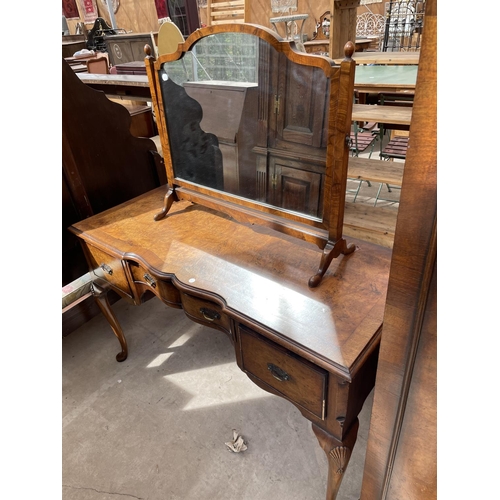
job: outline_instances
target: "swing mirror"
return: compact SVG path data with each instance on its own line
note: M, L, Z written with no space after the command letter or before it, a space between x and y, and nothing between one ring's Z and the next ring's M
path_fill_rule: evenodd
M326 57L309 55L296 50L293 42L283 41L272 30L245 24L212 26L195 31L174 53L162 55L156 61L150 53L145 59L167 172L168 185L174 199L186 199L234 212L249 214L276 228L314 242L323 248L327 242L341 238L349 149L345 138L349 136L355 65L349 55L340 66Z

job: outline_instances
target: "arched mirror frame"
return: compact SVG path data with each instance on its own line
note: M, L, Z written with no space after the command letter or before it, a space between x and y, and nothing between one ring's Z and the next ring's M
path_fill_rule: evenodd
M248 24L222 24L199 29L191 34L184 43L179 44L177 51L154 58L152 49L147 45L145 62L165 163L168 184L163 209L155 216L156 221L164 218L175 201L186 200L216 209L228 214L240 221L260 224L315 244L323 251L318 270L309 281L309 286L317 287L334 257L354 251L355 245L349 245L342 236L349 151L348 139L350 135L355 64L351 57L354 51L354 44L348 41L345 47L345 58L338 66L329 58L307 54L297 50L294 42L284 41L273 31L265 27ZM322 217L319 219L224 192L193 184L175 176L171 156L166 117L159 76L163 63L179 60L203 37L226 32L250 34L262 39L293 62L302 65L320 68L329 80L329 106L326 130L327 138Z

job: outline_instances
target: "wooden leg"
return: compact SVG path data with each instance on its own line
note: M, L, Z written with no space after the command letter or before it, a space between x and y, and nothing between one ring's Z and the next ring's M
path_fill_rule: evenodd
M348 245L345 239L341 238L335 243L328 241L323 251L319 268L316 274L309 279L308 285L312 288L318 286L331 263L333 259L338 257L340 254L347 255L355 251L355 244L350 244Z
M326 500L335 500L351 455L357 436L359 421L356 419L345 439L340 441L312 423L312 428L317 438L320 445L327 455L329 467Z
M103 313L120 343L122 351L116 355L116 360L120 362L124 361L128 355L128 349L126 340L120 325L110 306L107 293L109 289L108 286L95 283L92 284L92 293L102 313Z
M159 221L166 217L174 201L178 201L177 196L174 189L169 187L168 188L167 192L164 198L164 205L162 209L159 213L154 216L154 221Z

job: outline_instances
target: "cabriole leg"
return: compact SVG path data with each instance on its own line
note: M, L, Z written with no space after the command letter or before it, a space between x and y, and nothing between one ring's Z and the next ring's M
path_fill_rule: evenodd
M107 292L110 288L106 285L98 284L94 282L92 285L92 293L98 305L111 327L121 346L121 352L116 355L116 360L120 362L124 361L128 355L128 349L126 340L120 325L113 312L110 305Z
M345 471L349 462L356 439L359 425L359 421L356 419L345 439L340 441L312 423L312 428L317 438L320 445L327 455L329 469L328 470L328 482L327 487L326 500L335 500L337 496Z

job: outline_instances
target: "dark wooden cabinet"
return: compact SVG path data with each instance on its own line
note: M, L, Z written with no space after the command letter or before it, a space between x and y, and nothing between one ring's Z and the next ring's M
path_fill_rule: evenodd
M287 158L283 158L273 154L269 159L268 197L267 201L273 205L314 216L318 216L321 212L321 187L323 180L324 170L324 166L317 166L313 164L307 164Z
M326 159L326 131L329 94L328 81L321 69L294 64L283 53L279 54L267 47L261 47L260 59L265 61L263 67L269 67L269 80L259 82L258 108L264 110L259 118L259 127L257 145L252 149L256 157L255 199L289 210L300 212L313 217L322 217L322 197ZM255 169L255 165L247 165L248 171L241 174L246 178L251 177L251 171ZM260 71L262 75L268 77L265 71Z
M119 204L160 185L166 182L164 167L160 163L159 155L155 156L156 146L152 140L133 136L131 130L133 121L129 112L120 104L110 101L103 92L92 89L80 80L67 63L63 59L62 76L62 149L63 251L62 256L63 286L76 279L86 272L88 268L78 240L66 230L71 224Z
M152 35L157 46L157 33L130 33L132 34L120 35L110 35L105 37L105 44L111 66L137 61L143 62L145 57L144 50L145 44L153 46ZM143 70L140 74L144 74Z
M280 54L276 61L271 60L271 67L275 68L272 80L273 90L270 94L271 100L274 99L274 107L270 122L270 142L272 146L285 149L293 149L294 151L318 154L317 148L326 148L324 120L329 96L327 81L322 71L318 68L298 65L289 60L284 54ZM310 150L311 146L314 150Z
M71 192L63 168L62 183L62 255L63 259L62 272L62 284L65 285L73 281L84 274L88 271L88 265L83 257L80 242L66 229L73 223L83 218L78 209L76 201Z

